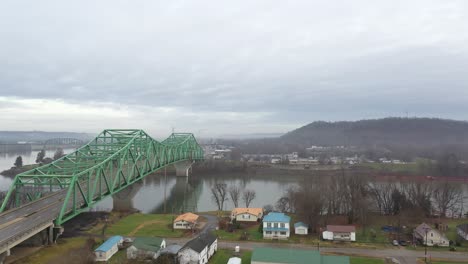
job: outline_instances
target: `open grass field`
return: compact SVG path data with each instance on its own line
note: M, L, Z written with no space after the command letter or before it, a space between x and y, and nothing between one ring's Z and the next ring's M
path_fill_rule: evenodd
M139 236L155 236L168 238L169 237L181 237L184 235L184 231L178 230L172 230L171 226L173 220L175 216L168 214L131 214L112 224L106 229L105 235Z
M15 262L17 264L27 264L58 263L63 263L64 260L67 259L67 263L78 263L82 263L84 257L91 252L90 250L85 248L87 238L83 237L76 237L74 238L59 239L58 244L44 247L33 254L27 257L21 259ZM74 262L74 260L78 261L79 262Z
M356 166L360 167L367 168L374 170L378 172L387 173L402 173L411 174L415 175L420 173L420 169L418 164L416 163L397 164L389 163L363 163Z
M383 264L385 263L383 259L374 258L360 257L351 257L350 260L350 264Z

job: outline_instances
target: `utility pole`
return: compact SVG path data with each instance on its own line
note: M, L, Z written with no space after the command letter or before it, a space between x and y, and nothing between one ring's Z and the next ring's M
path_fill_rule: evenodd
M427 263L427 234L429 230L430 229L426 227L424 230L425 230L425 263Z

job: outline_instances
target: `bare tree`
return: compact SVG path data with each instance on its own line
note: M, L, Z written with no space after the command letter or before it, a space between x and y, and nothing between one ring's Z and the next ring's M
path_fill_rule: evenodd
M212 188L211 186L212 198L214 202L215 202L217 206L219 211L222 211L224 207L224 202L228 200L227 195L227 185L224 183L216 183Z
M248 208L251 203L256 197L256 192L253 190L246 190L243 192L243 196L242 199L244 202L246 207Z
M283 197L279 198L276 204L276 210L284 213L289 212L290 209L289 204L289 199L286 197Z
M462 190L460 185L456 183L451 183L446 181L435 184L433 194L433 198L436 208L441 216L444 217L446 216L448 210L453 211L459 202L462 197Z
M371 196L374 200L381 214L388 215L393 213L394 205L394 201L393 197L394 191L396 187L395 183L392 182L388 183L382 183L372 182L369 186L369 191Z
M411 182L402 184L402 190L405 194L412 207L416 209L421 210L426 216L430 215L432 205L431 204L431 196L433 189L431 182Z
M64 153L64 152L62 148L58 148L54 154L54 155L53 159L56 160L61 158L66 155Z
M237 185L231 185L229 188L229 193L231 200L236 208L238 207L239 197L240 199L240 193L241 191L239 186Z
M323 213L325 204L325 196L322 195L322 190L324 186L323 181L325 180L318 178L313 177L305 180L297 190L295 195L297 215L305 222L314 230L319 223L321 217Z

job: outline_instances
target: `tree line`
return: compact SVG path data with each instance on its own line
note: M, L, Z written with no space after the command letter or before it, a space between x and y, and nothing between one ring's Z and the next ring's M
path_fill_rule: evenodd
M247 209L251 205L252 201L256 198L256 191L249 189L242 189L239 185L233 184L228 187L226 183L215 183L211 188L212 200L216 205L219 211L223 211L225 202L231 200L235 208L238 208L241 200Z
M269 205L265 207L269 210L275 209L280 212L297 214L300 219L313 227L322 224L327 224L333 216L346 216L348 224L360 224L365 227L370 221L369 217L373 214L390 215L421 218L436 215L443 217L447 216L449 212L453 214L462 214L462 208L463 190L460 184L447 181L380 182L367 176L361 176L340 174L326 177L310 177L304 180L298 187L289 187L273 206Z

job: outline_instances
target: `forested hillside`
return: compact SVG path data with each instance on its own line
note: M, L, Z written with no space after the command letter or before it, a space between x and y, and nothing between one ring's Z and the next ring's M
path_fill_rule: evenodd
M331 122L317 121L287 133L279 138L246 141L239 143L244 153L270 153L274 152L283 153L293 151L300 151L313 145L320 146L338 146L353 147L372 156L386 154L396 157L410 158L416 156L433 158L448 153L453 153L462 158L468 158L468 122L431 118L383 118L385 119Z

